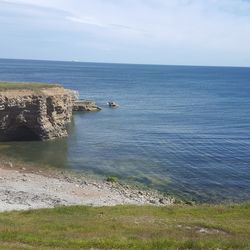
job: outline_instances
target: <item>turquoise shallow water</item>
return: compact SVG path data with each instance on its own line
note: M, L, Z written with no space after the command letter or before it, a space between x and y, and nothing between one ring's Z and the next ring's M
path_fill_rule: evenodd
M43 163L49 163L57 167L92 173L106 176L113 175L125 180L143 183L149 186L174 194L204 202L233 201L250 200L250 68L234 68L134 65L36 61L22 60L0 60L0 80L22 81L59 82L68 88L79 90L81 98L95 99L103 111L96 113L79 113L74 115L74 119L69 128L69 138L46 142L29 142L9 143L10 147L1 149L0 153L28 161ZM106 105L107 100L116 100L120 105L120 109L109 109Z

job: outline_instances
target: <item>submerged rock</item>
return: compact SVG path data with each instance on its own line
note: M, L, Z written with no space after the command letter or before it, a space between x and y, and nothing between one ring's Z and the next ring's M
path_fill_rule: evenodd
M0 90L0 141L13 141L44 140L67 136L66 124L71 121L74 98L72 91L59 86L37 89L8 89Z

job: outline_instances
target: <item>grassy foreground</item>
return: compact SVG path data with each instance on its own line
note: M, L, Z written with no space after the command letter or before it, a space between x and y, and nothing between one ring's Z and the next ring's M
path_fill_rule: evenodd
M0 81L0 91L3 90L17 90L21 89L34 90L38 90L44 88L51 88L60 85L54 84L38 83L34 83L14 82L8 82Z
M207 205L195 206L177 206L169 207L135 206L97 207L87 207L83 206L36 210L31 211L0 213L0 249L250 249L250 204L241 204L243 205L221 206L211 206Z

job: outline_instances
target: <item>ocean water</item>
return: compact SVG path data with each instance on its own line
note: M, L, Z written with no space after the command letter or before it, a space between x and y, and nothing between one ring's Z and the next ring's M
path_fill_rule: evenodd
M23 81L33 81L55 83L60 83L67 88L79 90L81 98L94 99L103 108L101 112L95 113L76 113L69 128L69 137L47 142L20 142L4 143L9 147L0 147L0 153L26 161L50 164L59 168L64 168L107 176L116 176L123 180L136 183L140 183L183 198L204 202L244 201L250 199L250 68L165 66L60 62L21 60L2 60L0 62L0 80ZM106 104L108 100L114 100L121 106L117 109L109 109Z

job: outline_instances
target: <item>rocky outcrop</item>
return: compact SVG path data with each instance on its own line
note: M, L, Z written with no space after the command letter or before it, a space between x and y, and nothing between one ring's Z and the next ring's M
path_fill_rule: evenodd
M99 111L102 109L96 105L95 101L89 100L78 100L74 102L73 107L73 111L88 111L92 112Z
M0 90L0 141L44 140L67 136L66 124L71 121L74 96L71 91L59 86L52 87L37 89L18 89Z

